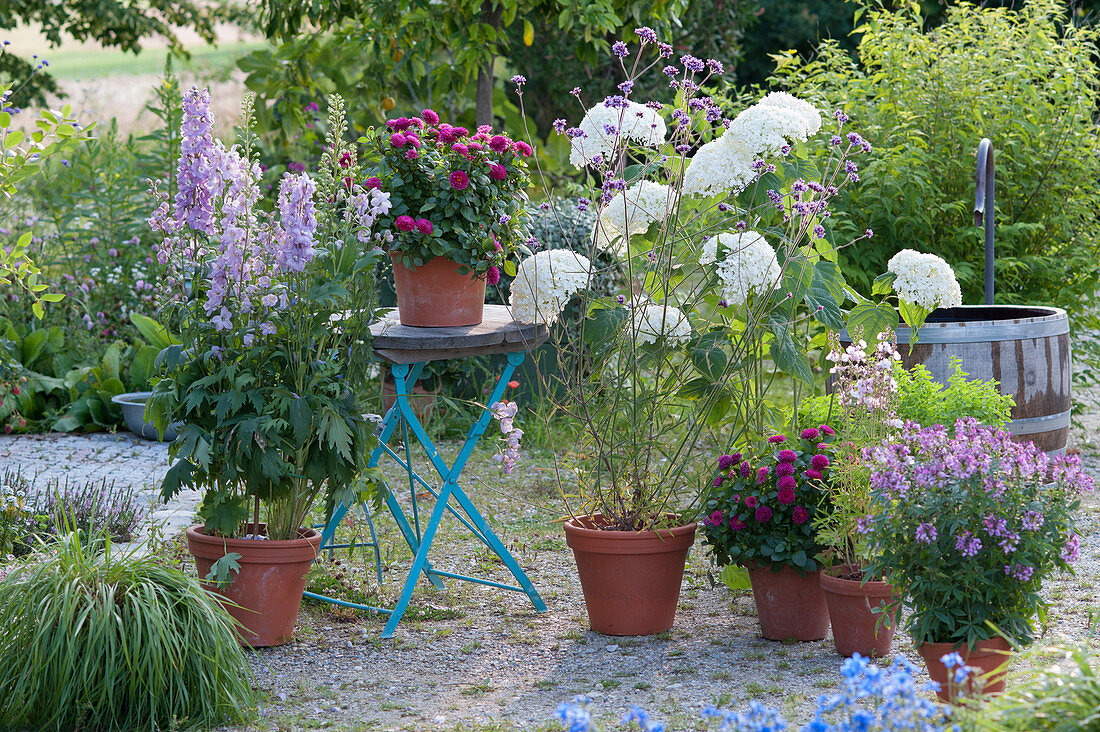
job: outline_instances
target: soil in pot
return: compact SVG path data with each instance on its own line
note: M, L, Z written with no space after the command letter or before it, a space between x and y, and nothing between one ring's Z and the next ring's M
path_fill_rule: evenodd
M696 523L658 531L613 531L600 529L605 523L601 514L568 520L564 523L567 545L573 549L592 630L606 635L625 636L651 635L668 630L673 626L687 555L695 539Z
M879 581L863 581L863 572L856 565L837 565L820 573L820 582L826 598L835 646L840 655L849 657L858 652L862 657L882 657L890 652L896 624L896 607L885 615L872 611L884 603L889 606L897 596L890 583Z
M940 684L939 698L946 702L954 702L962 694L970 696L978 692L993 695L999 694L1004 691L1011 646L1004 638L998 637L988 640L978 641L972 650L966 644L942 643L922 643L916 648L926 665L930 678ZM957 652L967 666L979 668L980 672L973 672L960 688L950 677L956 669L947 669L941 659L951 652ZM979 675L980 679L972 678Z
M749 574L763 638L771 640L786 640L811 641L823 639L829 631L829 612L819 578L820 572L807 572L803 577L797 570L785 565L761 565L755 563L747 567Z
M415 269L404 267L401 253L393 252L392 257L396 296L401 325L420 327L443 327L476 325L482 322L486 287L486 280L475 276L471 273L459 274L460 265L442 257L434 257Z
M295 623L306 582L306 574L318 552L322 535L314 529L300 529L300 538L289 540L258 540L216 537L205 534L201 525L187 528L188 549L194 557L199 577L205 578L213 563L230 551L239 554L240 569L229 587L221 587L206 582L207 588L231 601L224 604L229 612L241 625L238 634L242 644L257 647L280 645L293 640ZM267 529L261 522L259 534L263 534Z

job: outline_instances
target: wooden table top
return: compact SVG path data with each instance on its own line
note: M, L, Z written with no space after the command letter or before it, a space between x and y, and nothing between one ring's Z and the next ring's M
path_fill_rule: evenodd
M548 339L549 333L546 324L524 324L514 321L507 307L502 305L485 304L482 322L476 325L423 328L401 325L396 308L390 310L377 322L371 326L374 352L384 360L397 365L491 354L530 351Z

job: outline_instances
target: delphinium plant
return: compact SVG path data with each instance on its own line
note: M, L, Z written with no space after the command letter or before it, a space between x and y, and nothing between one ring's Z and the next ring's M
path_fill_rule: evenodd
M555 128L571 142L571 161L596 187L577 203L597 213L592 245L617 253L620 290L605 297L594 293L591 284L602 276L585 256L567 252L540 252L525 262L510 291L513 316L519 321L552 321L569 298L579 293L584 320L577 337L559 341L567 368L549 377L546 389L558 414L575 421L583 438L558 475L570 515L602 514L608 529L639 530L681 519L698 441L708 427L724 426L728 445L749 444L787 426L789 412L775 407L791 393L804 394L814 381L806 353L811 320L836 329L844 325L845 280L835 262L838 246L828 233L828 202L858 177L856 157L872 149L839 111L831 118L829 135L813 140L824 124L817 108L788 94L774 93L732 116L703 90L723 73L721 64L684 54L679 57L648 28L637 29L640 48L617 42L612 50L625 77L616 94L590 105L576 127L558 119ZM667 102L631 98L638 78L663 73L670 91ZM807 161L806 147L817 143L832 153L820 169ZM522 97L525 78L514 78Z
M251 130L252 99L245 98L239 147L227 148L213 138L208 92L193 89L185 95L177 195L170 202L165 195L150 224L164 237L156 252L169 275L162 285L168 321L180 322L182 345L169 347L162 355L162 371L148 409L161 431L176 420L183 423L170 451L176 462L163 481L162 494L168 499L185 486L205 491L199 512L208 534L232 537L258 534L263 521L268 539L294 539L316 500L353 502L361 488L377 485L363 464L374 432L358 399L369 367L369 326L376 315L374 276L384 238L373 227L390 209L389 196L372 181L361 183L355 148L344 141L343 101L332 98L326 148L317 180L301 173L282 176L273 212L261 204L259 164L253 160L256 139Z
M383 215L380 225L393 232L387 250L398 255L406 267L415 268L438 256L452 261L496 286L503 271L515 275L515 254L529 254L522 222L525 214L524 204L529 183L526 158L533 154L527 142L515 141L483 124L474 131L442 122L436 112L427 108L417 117L393 119L359 141L366 145L366 155L375 168L380 184L390 193L391 209Z
M818 556L822 549L814 525L831 512L829 484L832 479L833 430L825 424L817 428L804 428L797 443L780 434L768 439L769 450L757 457L737 453L721 456L703 507L703 537L717 565L788 565L803 573L820 570Z
M1083 470L1078 455L1049 457L1029 442L1013 442L1008 433L966 419L959 421L953 434L940 425L922 429L907 424L896 443L870 448L864 453L871 467L871 483L881 507L863 523L872 551L871 573L884 577L902 594L907 610L906 628L915 643L964 643L968 645L1002 634L1017 646L1032 642L1034 618L1043 616L1048 603L1040 593L1042 580L1057 570L1068 570L1080 552L1074 516L1081 492L1093 490L1093 479Z

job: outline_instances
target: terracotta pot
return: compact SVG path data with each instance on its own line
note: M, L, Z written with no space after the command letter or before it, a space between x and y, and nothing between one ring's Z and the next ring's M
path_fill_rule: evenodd
M922 643L916 648L926 665L930 678L940 684L939 698L944 701L954 702L961 692L965 692L969 695L979 691L986 694L995 695L1004 691L1011 646L1004 638L998 637L993 639L978 641L972 650L966 644L944 643ZM953 682L949 683L949 674L954 674L954 669L948 670L940 659L951 652L958 652L966 665L979 668L982 681L968 679L961 688Z
M443 327L476 325L482 322L486 285L486 279L476 277L471 273L463 275L458 272L460 265L442 257L435 257L427 261L423 266L411 269L404 266L401 253L395 252L390 254L392 260L399 317L402 325L420 327Z
M565 521L566 544L573 549L592 631L617 636L653 635L670 629L674 621L687 555L695 540L696 522L662 531L612 531L599 529L605 524L602 514Z
M293 640L295 623L306 582L305 576L318 552L322 535L314 529L299 529L301 538L290 540L256 540L214 537L204 534L201 524L186 529L189 551L193 555L200 578L205 577L213 563L230 551L240 554L240 570L229 587L219 587L212 583L205 583L207 588L231 601L225 605L230 614L241 624L238 634L242 644L257 647L280 645ZM260 523L260 534L266 530L266 526Z
M840 655L849 657L858 652L863 657L882 657L890 652L896 624L897 606L884 617L871 611L885 602L888 606L898 598L893 586L883 581L871 581L863 582L859 579L849 579L849 575L862 576L862 572L857 565L837 565L820 573L820 582L826 598L835 646Z
M809 572L803 577L794 569L786 565L762 565L754 563L747 567L749 574L759 621L763 637L770 640L788 640L811 641L823 639L829 631L829 613L819 577L820 571Z
M428 390L418 383L413 386L408 400L413 412L421 423L427 423L433 413L438 389L434 390ZM384 416L396 402L396 385L393 379L387 375L382 380L381 402L382 406L382 413Z

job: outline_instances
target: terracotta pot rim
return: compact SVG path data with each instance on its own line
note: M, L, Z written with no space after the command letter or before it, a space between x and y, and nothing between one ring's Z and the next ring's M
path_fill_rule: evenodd
M697 526L697 521L668 529L644 531L612 531L589 528L579 523L586 520L590 523L598 523L603 515L598 514L571 518L564 523L567 546L575 551L611 554L656 554L685 551L694 544Z
M968 648L965 641L923 642L915 644L918 649L926 647L929 653L936 653L940 655L964 649L972 656L980 655L1007 654L1013 650L1011 643L1003 637L998 636L993 638L977 640L973 649Z
M472 267L460 263L447 257L440 255L434 255L425 259L424 264L419 267L408 267L404 265L403 258L407 252L386 250L395 265L399 265L409 271L415 271L424 267L437 260L441 260L445 262L454 264L460 267L464 266L470 267L472 275ZM485 279L485 275L471 277L474 279Z
M242 563L291 564L315 559L319 552L321 534L316 529L303 527L299 529L300 535L299 539L279 540L257 540L237 538L216 537L205 534L203 524L190 526L186 530L189 550L192 554L206 558L220 558L231 550L242 555L238 561Z
M898 594L889 582L878 580L851 580L838 577L833 573L849 572L859 570L858 565L835 565L821 571L820 580L823 588L827 591L835 594L849 596L879 598L891 598L898 597Z

